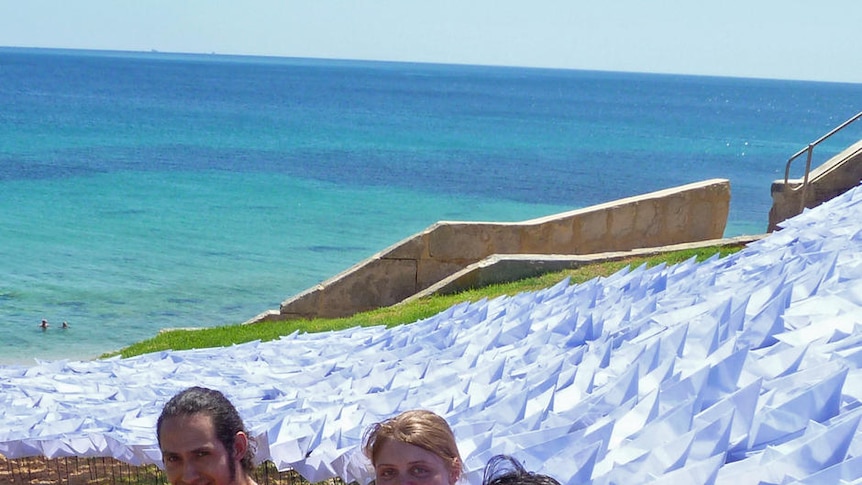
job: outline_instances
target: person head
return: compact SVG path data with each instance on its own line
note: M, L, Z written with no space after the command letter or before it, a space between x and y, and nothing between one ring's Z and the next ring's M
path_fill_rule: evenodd
M506 455L496 455L490 459L485 468L483 478L482 485L561 485L557 480L549 476L528 471L518 462L510 456Z
M365 433L363 450L375 469L376 481L378 485L396 484L411 481L425 485L453 485L460 478L462 470L462 462L453 433L446 420L431 411L421 410L410 410L371 426Z
M168 482L175 485L203 479L218 485L253 483L249 477L253 469L254 443L245 429L242 419L233 404L219 391L200 387L190 387L173 396L164 407L157 421L157 439L162 453Z

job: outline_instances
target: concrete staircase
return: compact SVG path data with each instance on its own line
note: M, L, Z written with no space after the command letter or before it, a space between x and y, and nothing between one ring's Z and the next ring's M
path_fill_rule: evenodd
M345 317L360 312L398 303L439 283L450 288L466 281L473 275L481 274L486 280L493 269L495 280L521 276L545 268L570 267L579 263L567 256L650 248L718 239L723 236L729 210L730 185L727 179L711 179L527 221L512 223L443 221L376 254L341 273L283 302L278 310L264 312L246 323L319 317L328 318ZM517 261L498 261L494 264L482 261L495 255L524 255ZM467 267L478 263L482 266L494 266L483 271Z
M772 232L780 228L778 224L800 213L806 208L812 208L843 193L859 184L862 179L862 139L809 172L807 185L804 179L785 179L777 180L772 183L771 190L773 204L770 210L767 232Z

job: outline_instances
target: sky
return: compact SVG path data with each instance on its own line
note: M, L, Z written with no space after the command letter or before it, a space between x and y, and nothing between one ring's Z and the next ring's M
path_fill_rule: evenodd
M0 46L201 53L471 64L828 81L862 83L859 30L862 25L862 1L858 0L549 0L33 0L0 0Z

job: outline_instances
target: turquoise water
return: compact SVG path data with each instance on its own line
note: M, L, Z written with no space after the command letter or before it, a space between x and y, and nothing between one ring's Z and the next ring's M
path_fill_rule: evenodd
M277 308L280 301L336 273L440 219L495 219L504 213L515 221L558 210L555 206L525 206L511 202L418 194L400 189L369 188L362 190L284 176L258 173L239 175L216 171L192 173L126 172L82 178L8 183L14 206L22 208L6 220L16 229L4 237L3 319L18 324L2 328L4 357L28 356L34 351L45 358L92 356L151 336L161 328L184 326L210 326L244 321L265 310ZM65 332L55 327L43 333L35 325L43 316L56 327L64 319L74 326Z
M854 114L862 97L861 85L503 68L285 59L0 49L0 362L92 357L153 335L161 328L222 325L246 320L439 220L522 220L713 177L731 178L732 198L728 235L759 233L765 230L771 181L783 175L784 163L792 153ZM836 137L819 154L824 158L862 137L857 130ZM46 333L36 327L43 317L53 325ZM65 319L73 328L59 329Z

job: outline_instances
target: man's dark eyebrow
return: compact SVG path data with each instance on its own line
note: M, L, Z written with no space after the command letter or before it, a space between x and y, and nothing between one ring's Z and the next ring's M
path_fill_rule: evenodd
M211 452L215 447L211 445L203 445L193 449L189 451L193 453L197 453L202 451ZM166 450L161 450L162 455L179 455L179 453L171 450Z

